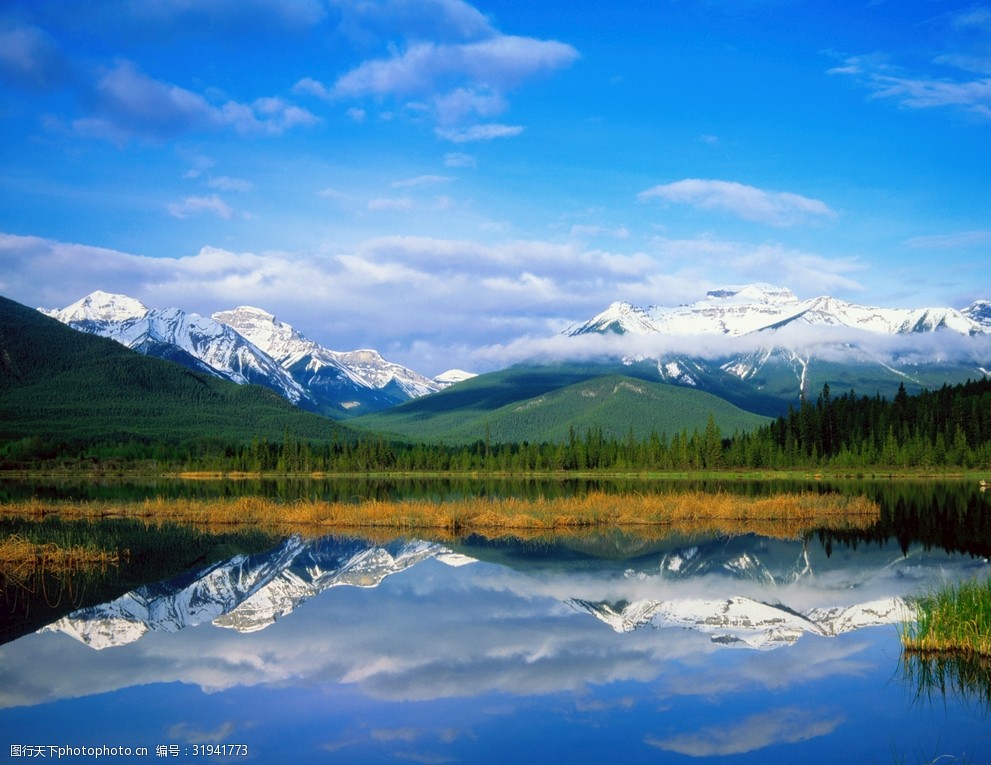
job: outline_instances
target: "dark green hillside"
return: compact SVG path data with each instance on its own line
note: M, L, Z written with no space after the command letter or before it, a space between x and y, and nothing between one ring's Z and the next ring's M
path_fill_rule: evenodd
M282 440L286 431L300 439L332 438L345 430L328 419L300 411L273 392L257 386L240 386L192 371L177 364L140 355L111 340L78 332L25 306L0 297L0 440L13 440L34 437L50 441L128 439L164 441L170 443L206 438L242 441L257 437Z
M559 366L547 367L519 367L474 378L435 395L405 404L392 410L359 418L351 422L401 439L466 443L484 439L496 443L525 442L536 443L565 441L573 431L581 435L591 428L600 429L605 437L623 439L631 432L639 439L662 433L703 430L711 414L723 432L748 430L767 423L769 419L741 410L710 394L686 388L647 381L626 375L603 374L604 367Z
M911 394L938 388L946 384L958 384L983 376L977 368L961 364L931 362L920 366L893 361L891 366L874 361L862 361L858 363L835 362L813 357L805 370L805 394L812 397L827 384L836 392L853 390L868 395L879 395L885 398L893 398L903 385ZM790 364L779 360L767 364L747 381L752 388L796 406L800 405L799 384L803 372L797 361Z

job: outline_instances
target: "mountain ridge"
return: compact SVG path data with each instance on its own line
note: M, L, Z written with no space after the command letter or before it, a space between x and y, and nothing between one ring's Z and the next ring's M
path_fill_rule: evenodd
M433 393L467 376L452 369L434 381L386 359L373 349L339 352L322 347L263 309L245 306L204 317L178 308L151 309L132 297L96 290L62 309L38 308L40 312L78 330L114 340L143 354L177 362L189 368L240 384L253 383L268 387L302 409L336 417L387 408L407 400Z
M729 540L715 537L704 543L675 547L659 563L651 555L618 562L626 567L615 586L630 593L653 590L658 596L614 601L556 594L560 602L601 621L619 634L644 629L680 628L705 633L716 647L767 651L792 645L806 634L829 638L868 627L905 623L913 608L901 592L909 586L896 574L879 591L861 592L863 583L890 568L904 569L910 581L932 563L924 556L911 560L897 547L872 553L869 567L860 570L816 551L811 557L805 543L794 541L768 543L756 537ZM309 540L291 536L267 552L235 557L166 581L142 586L107 603L77 610L42 628L40 632L61 632L97 650L133 643L151 632L172 632L207 624L244 633L262 631L329 589L340 586L376 588L387 578L434 559L455 569L473 562L517 569L510 560L495 565L475 558L471 545L459 545L457 551L440 543L414 539L378 543L340 538ZM953 569L957 576L969 564L962 560ZM712 584L703 594L691 582ZM810 606L801 604L821 589ZM580 589L584 579L569 582ZM599 570L614 571L612 563Z
M921 388L988 376L991 356L991 302L978 300L966 308L884 308L864 306L824 295L800 301L790 289L760 283L709 291L703 300L679 306L637 306L627 302L615 302L588 320L570 325L562 334L568 339L596 335L604 337L605 352L610 348L627 363L653 361L661 378L672 383L710 389L721 372L751 383L754 388L793 402L812 393L825 382L849 387L866 380L869 392L893 393L902 382ZM624 353L624 346L636 349Z
M189 439L225 437L249 441L252 437L281 439L286 432L300 438L351 438L354 434L342 424L301 410L271 390L254 385L240 385L157 358L143 355L108 338L74 330L57 320L6 298L0 298L0 438L48 440L85 439L160 440L173 443Z
M883 334L900 334L946 328L961 334L991 334L991 302L978 301L961 310L946 307L890 308L863 306L826 295L800 300L790 289L762 283L707 291L704 300L677 306L654 305L643 307L627 302L616 302L589 320L571 325L564 333L569 336L606 331L617 333L706 335L711 334L739 336L781 327L796 320L819 325L842 326Z

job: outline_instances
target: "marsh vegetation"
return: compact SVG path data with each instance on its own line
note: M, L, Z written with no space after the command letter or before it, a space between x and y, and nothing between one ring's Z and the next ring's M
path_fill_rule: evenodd
M909 624L901 637L906 651L924 655L950 655L955 654L979 658L986 662L991 661L991 579L975 580L946 585L918 598L916 602L918 616L915 622Z
M30 500L5 504L0 509L4 516L38 520L53 516L68 520L127 518L150 524L187 524L206 529L253 528L272 533L297 533L310 528L340 530L383 529L398 531L432 531L450 535L553 531L558 533L607 528L627 528L663 530L670 528L708 530L721 528L752 529L754 524L779 525L793 534L821 527L863 527L876 522L881 511L877 503L860 496L808 492L757 497L696 491L647 494L616 494L594 491L581 496L553 497L478 496L439 500L420 499L335 501L303 498L289 501L256 496L222 497L205 499L157 498L138 501L87 502Z

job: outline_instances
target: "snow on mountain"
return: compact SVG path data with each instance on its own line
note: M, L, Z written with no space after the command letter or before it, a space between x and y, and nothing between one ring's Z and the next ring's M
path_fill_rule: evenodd
M618 601L568 600L572 608L591 614L617 632L629 632L644 628L684 628L706 633L715 644L763 650L794 644L804 633L830 637L866 627L903 623L913 616L912 607L901 595L904 582L911 582L931 565L926 553L905 554L900 547L878 548L870 562L863 558L861 567L847 567L843 561L805 543L740 537L701 541L668 551L650 570L627 569L624 577L635 582L639 591L646 589L663 593L663 597L649 597ZM878 571L888 572L901 589L876 591L869 586L878 579ZM811 593L819 591L830 600L847 601L836 605L796 606ZM716 591L730 594L699 596L692 582L725 582Z
M639 334L716 335L740 336L779 328L794 322L820 326L840 326L889 335L947 329L967 336L987 332L989 327L972 317L991 314L991 306L985 305L986 314L982 314L979 302L962 312L951 308L898 309L861 306L823 295L800 302L791 290L766 284L753 284L740 287L729 287L708 292L705 299L692 304L674 307L656 306L640 308L627 303L615 303L589 321L570 327L565 334L577 335L593 332L635 333Z
M317 372L323 367L339 370L359 385L380 390L392 384L397 387L410 399L438 391L440 387L429 379L403 366L387 361L376 350L366 349L344 352L330 350L308 339L288 324L260 309L243 306L235 309L212 314L214 319L232 328L266 351L285 368L302 367L311 372Z
M767 650L790 645L806 634L830 637L873 626L902 624L914 616L908 594L922 590L931 577L963 579L981 575L987 564L962 555L952 560L917 545L907 552L897 540L879 544L851 559L802 540L782 540L743 535L697 539L667 550L662 556L630 559L631 568L617 570L610 562L602 566L603 580L584 565L561 572L552 596L579 612L590 614L619 634L644 629L685 629L704 633L718 646ZM238 556L162 582L144 585L108 603L80 609L42 629L46 632L63 632L97 650L133 642L151 632L171 632L206 624L247 633L265 629L321 593L339 586L374 588L391 576L432 560L457 569L478 561L435 542L402 538L383 544L339 537L306 540L291 536L268 552ZM542 574L534 583L538 591L546 592ZM608 583L609 599L601 599L602 583Z
M137 300L122 295L94 292L64 309L38 310L78 330L107 337L144 354L176 361L199 371L204 371L239 384L253 383L270 387L295 405L305 404L307 396L301 385L267 354L230 328L210 318L172 308L150 310Z
M222 311L212 314L213 319L235 330L281 363L288 359L301 357L317 348L317 344L307 339L288 324L277 320L274 315L262 309L249 306L242 306L232 310Z
M721 599L690 598L667 600L645 600L629 603L612 604L574 599L568 602L577 610L591 614L618 632L628 632L645 627L660 628L677 627L699 631L709 635L713 643L725 646L767 650L793 644L805 634L834 637L840 634L871 626L902 624L913 616L912 607L899 597L884 598L844 607L810 609L804 613L799 613L780 603L768 603L740 596Z
M647 309L636 307L626 302L614 302L607 309L581 325L575 325L566 332L570 335L611 332L619 334L651 334L658 331Z
M438 386L431 380L398 364L385 360L377 351L370 349L361 349L353 351L337 353L342 363L355 373L371 387L382 389L391 384L395 384L413 399L439 390Z
M63 309L50 309L38 308L41 312L66 324L76 323L80 324L88 322L102 324L121 323L131 319L143 318L150 310L138 300L123 295L107 293L102 291L95 291Z
M343 538L308 540L293 536L266 553L240 556L164 582L146 585L105 604L80 609L43 628L41 632L62 632L97 650L134 642L151 632L173 632L206 624L248 633L266 629L324 591L339 586L376 588L388 577L432 559L455 568L477 562L438 543L421 540L397 540L382 545ZM799 610L779 601L772 602L745 595L712 596L678 595L672 583L709 580L716 571L731 588L759 582L764 591L787 597L790 591L779 586L801 580L811 584L824 574L838 592L858 592L858 587L841 587L844 578L852 582L871 577L877 570L829 570L822 561L811 562L807 547L781 541L779 550L749 539L687 547L664 556L654 573L627 571L625 578L640 588L653 581L667 596L615 602L572 598L563 600L574 609L594 616L620 634L644 628L680 628L703 632L717 645L765 650L795 643L803 634L833 636L870 626L902 623L912 615L911 607L898 595L877 596L849 604Z
M241 384L250 383L265 385L298 406L327 413L358 412L382 409L436 391L470 375L466 373L445 373L449 378L432 380L400 365L385 360L377 351L368 349L347 352L329 351L262 309L246 306L204 317L175 308L150 309L131 297L96 291L63 309L37 309L81 331L108 337L142 353L175 361L187 367Z
M332 587L341 586L353 586L367 588L377 587L387 576L403 571L430 558L442 559L448 550L434 543L416 541L385 547L374 547L358 551L342 562L334 559L329 566L325 560L308 560L303 570L296 566L285 568L231 610L213 620L214 626L233 629L243 633L259 631L274 623L277 619L290 613L307 600Z
M637 336L638 354L622 358L627 365L647 360L643 338L698 338L699 355L661 355L654 359L660 380L714 390L723 384L720 372L763 390L770 383L776 395L785 395L789 385L801 395L809 394L812 381L821 385L820 374L813 379L812 368L820 369L824 358L837 363L859 368L871 367L869 374L849 375L849 382L887 381L896 386L902 380L925 388L935 380L921 377L920 363L927 367L927 374L936 374L932 362L947 365L947 355L932 342L918 347L906 339L922 335L969 338L991 336L991 302L979 301L964 310L930 307L906 309L862 306L825 295L800 301L791 290L764 283L711 290L704 299L688 305L637 307L627 303L615 303L586 322L574 325L563 334L573 337L590 333ZM985 366L968 359L962 368L947 371L962 382L965 377L986 374ZM888 338L902 338L899 352ZM733 346L726 340L704 341L708 338L733 339ZM671 347L686 347L683 340Z
M133 642L151 631L172 632L209 622L230 611L240 602L269 581L303 551L305 544L298 538L291 538L264 556L237 556L225 562L215 564L190 577L180 577L170 582L142 586L108 603L78 610L43 628L41 632L62 632L97 650Z
M962 315L984 328L986 331L991 332L991 301L985 300L978 300L966 308L961 311Z
M431 558L459 567L472 560L436 543L415 540L374 546L354 541L303 540L293 536L269 552L250 556L243 555L167 582L143 586L108 603L79 610L43 628L41 632L62 632L97 650L132 643L151 631L172 632L207 623L244 632L263 630L317 594L335 586L376 587L387 577Z
M441 388L445 388L472 378L478 375L458 369L451 369L433 378L433 382Z

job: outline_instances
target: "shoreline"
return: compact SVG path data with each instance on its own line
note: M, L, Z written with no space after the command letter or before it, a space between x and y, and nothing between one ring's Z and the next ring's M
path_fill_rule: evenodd
M991 481L991 470L961 469L938 471L921 471L878 467L855 470L804 469L800 468L772 470L653 471L509 471L505 470L439 471L378 471L306 472L190 471L92 470L88 471L16 470L0 471L0 481L57 478L112 479L221 480L241 481L250 480L328 480L361 478L384 479L532 479L553 480L586 479L628 479L684 481L707 480L737 481L742 480L766 481L789 480L912 480Z

